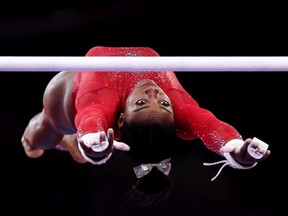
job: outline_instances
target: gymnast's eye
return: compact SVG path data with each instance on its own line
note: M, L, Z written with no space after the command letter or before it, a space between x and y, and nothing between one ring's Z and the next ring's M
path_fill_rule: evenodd
M170 105L168 101L164 100L160 102L161 104L161 105L165 106L169 106Z
M137 105L141 105L145 104L146 101L142 99L139 99L138 102L137 100L135 104Z

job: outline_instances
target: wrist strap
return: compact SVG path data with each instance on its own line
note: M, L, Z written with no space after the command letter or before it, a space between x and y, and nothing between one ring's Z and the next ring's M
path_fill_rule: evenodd
M225 156L226 160L222 160L217 162L211 163L203 163L204 166L209 166L216 165L222 163L224 163L220 168L216 175L210 180L213 181L219 176L221 172L224 168L224 167L229 165L231 167L237 169L250 169L256 166L257 164L257 162L254 163L254 164L246 166L244 166L238 163L230 154L231 153L224 153L224 158Z

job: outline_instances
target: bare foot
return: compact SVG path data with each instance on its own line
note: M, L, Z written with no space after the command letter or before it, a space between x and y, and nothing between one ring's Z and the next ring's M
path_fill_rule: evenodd
M21 139L22 145L23 147L27 156L31 158L37 158L41 157L44 153L44 150L42 149L38 149L31 147L29 142L23 135Z

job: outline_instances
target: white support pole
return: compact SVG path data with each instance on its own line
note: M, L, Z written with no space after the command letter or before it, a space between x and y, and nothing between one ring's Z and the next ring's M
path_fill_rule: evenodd
M257 56L249 57L226 56L214 57L137 57L109 56L104 57L100 56L90 57L46 57L28 56L20 57L6 56L4 57L0 57L0 71L12 72L23 71L29 72L38 71L36 72L49 71L51 72L56 71L107 71L159 71L172 70L170 71L206 72L225 71L223 72L244 71L250 72L257 71L261 72L270 71L281 71L288 72L288 57L261 57Z

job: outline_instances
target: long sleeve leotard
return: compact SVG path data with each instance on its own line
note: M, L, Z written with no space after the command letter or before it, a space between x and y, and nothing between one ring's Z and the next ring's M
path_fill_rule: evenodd
M117 123L119 115L123 110L127 98L137 83L143 79L152 79L161 87L171 100L173 109L177 135L181 138L186 140L201 139L205 146L214 152L219 153L220 148L231 139L241 139L239 132L232 126L220 120L211 112L202 108L182 86L173 71L166 71L160 72L156 71L146 72L141 71L129 72L118 71L108 72L79 72L76 76L74 82L73 96L76 110L75 117L75 123L78 133L84 134L90 132L107 131L108 128L112 127L116 133L114 139L119 139L120 134L117 134ZM86 56L126 56L130 57L135 56L160 56L153 50L146 47L103 47L97 46L89 50Z

